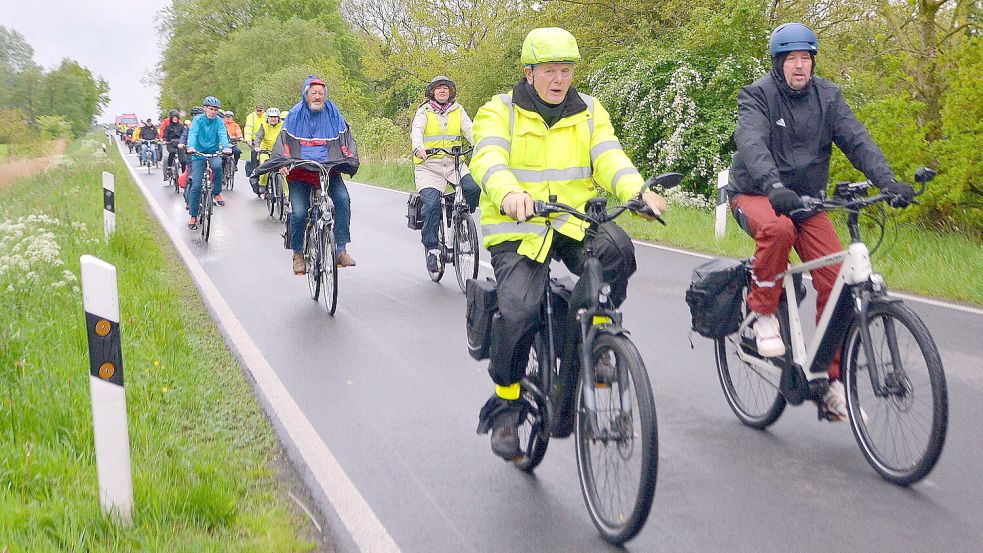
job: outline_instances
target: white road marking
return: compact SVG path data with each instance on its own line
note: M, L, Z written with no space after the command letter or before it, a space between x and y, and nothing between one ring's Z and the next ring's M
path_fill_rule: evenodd
M170 224L167 215L146 187L133 167L126 164L134 180L188 268L213 316L225 331L227 340L236 350L242 363L250 373L313 476L350 534L353 541L361 551L399 553L399 549L392 537L377 517L287 390L244 328L194 255L185 243L177 228Z

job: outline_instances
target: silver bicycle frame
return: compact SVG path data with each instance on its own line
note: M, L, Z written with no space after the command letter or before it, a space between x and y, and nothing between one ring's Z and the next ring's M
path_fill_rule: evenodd
M788 301L788 325L792 347L793 361L804 369L807 378L811 381L827 377L826 369L812 373L811 368L830 323L836 305L846 286L868 281L873 273L869 251L866 245L858 242L852 244L845 250L804 263L788 266L783 281L786 298L795 298L795 289L792 275L842 263L841 268L836 278L825 309L807 351L797 301ZM753 367L770 373L779 378L783 369L767 359L761 359L747 353L737 346L736 354L743 362ZM740 336L755 318L750 313L741 324L737 332Z

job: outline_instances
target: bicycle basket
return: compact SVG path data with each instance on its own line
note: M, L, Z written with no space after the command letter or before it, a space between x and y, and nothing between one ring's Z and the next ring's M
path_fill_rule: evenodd
M496 282L490 278L483 281L472 279L467 280L466 285L467 310L466 315L466 324L469 354L476 360L481 360L489 357L492 323L493 319L501 316L498 309Z
M692 275L691 284L686 292L685 299L690 308L692 329L704 337L717 338L726 336L736 331L741 323L742 317L740 310L743 290L747 284L748 272L742 261L719 258L715 258L695 268Z
M412 230L421 230L423 227L423 223L421 211L422 209L422 200L419 194L411 194L407 202L407 227Z

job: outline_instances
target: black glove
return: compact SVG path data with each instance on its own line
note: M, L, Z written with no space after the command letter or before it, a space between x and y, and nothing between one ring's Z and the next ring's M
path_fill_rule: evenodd
M909 205L914 200L914 190L912 186L903 182L895 180L880 187L881 192L895 196L888 201L890 207L899 208L903 208Z
M794 210L804 207L797 193L779 184L775 184L768 193L768 199L777 215L787 215Z

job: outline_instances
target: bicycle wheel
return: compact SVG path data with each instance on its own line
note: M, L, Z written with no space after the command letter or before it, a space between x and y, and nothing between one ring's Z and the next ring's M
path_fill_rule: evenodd
M749 324L742 332L715 339L715 355L718 375L727 403L741 422L756 429L765 429L776 421L782 414L787 404L785 399L780 392L778 376L742 361L737 353L739 347L744 352L757 356L757 351L754 333ZM746 287L745 296L741 304L741 314L745 316L750 312L746 304Z
M477 279L479 262L479 253L476 228L472 219L465 210L456 218L453 249L454 262L457 279L460 288L464 293L467 279Z
M637 535L648 518L655 492L658 463L658 439L655 404L647 373L641 356L626 336L601 333L592 346L591 356L593 364L608 363L613 365L615 377L609 386L594 388L598 434L592 432L584 398L583 377L578 384L575 428L578 469L583 494L590 517L605 540L614 544L622 544Z
M269 216L273 218L276 204L276 188L278 181L279 175L275 174L270 174L267 178L267 190L265 194L265 199Z
M940 355L928 329L916 314L901 303L874 304L867 312L873 359L867 357L860 326L856 322L848 332L843 351L844 373L847 404L852 431L866 459L883 478L896 484L906 486L921 480L933 469L941 453L946 435L948 412L947 388ZM874 392L875 378L882 390L880 394Z
M228 168L227 189L231 191L234 189L235 179L234 179L237 168L233 158L229 158Z
M529 413L518 429L520 446L522 454L515 463L518 468L530 473L543 461L549 442L549 408L545 395L549 394L550 378L545 372L549 369L545 359L547 348L541 334L537 334L530 349L522 389L522 399L528 403ZM530 382L535 388L529 386Z
M329 315L334 315L337 303L338 285L337 257L336 244L333 232L333 227L329 225L321 225L321 231L322 261L321 279L323 288L322 295L324 303Z
M321 246L318 242L318 238L315 226L310 224L305 228L304 247L304 254L306 271L310 294L313 300L318 301L321 284L320 274L324 266L324 259L321 255Z
M438 249L440 253L437 256L437 271L432 271L428 270L431 279L435 282L439 282L444 274L446 263L444 252L446 252L446 240L444 226L444 218L443 214L444 210L441 205L441 215L438 227ZM425 257L427 253L425 249Z
M278 177L275 183L274 188L275 195L274 204L275 217L282 222L285 218L285 194L282 177Z
M199 214L202 241L207 242L210 236L211 222L214 202L212 194L211 183L206 180L201 191L202 196L201 203L201 210Z

